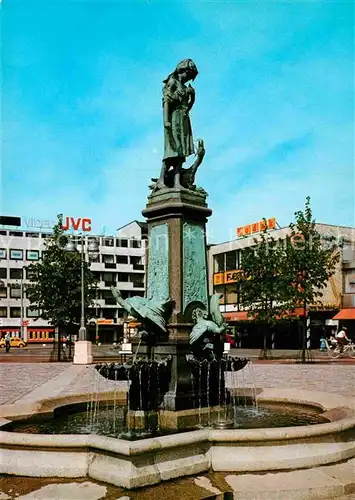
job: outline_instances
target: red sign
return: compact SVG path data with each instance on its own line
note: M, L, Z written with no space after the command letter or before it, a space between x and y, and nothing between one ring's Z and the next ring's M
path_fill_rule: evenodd
M91 219L89 218L84 218L78 217L80 218L69 217L67 216L62 226L63 231L64 230L68 230L71 228L76 231L80 229L85 232L90 232L91 230Z
M274 218L270 218L265 221L264 220L250 224L240 227L237 228L237 235L238 237L247 236L258 232L263 231L267 228L268 229L275 229L276 227L276 219Z
M28 326L29 324L29 320L23 320L22 322L22 326Z

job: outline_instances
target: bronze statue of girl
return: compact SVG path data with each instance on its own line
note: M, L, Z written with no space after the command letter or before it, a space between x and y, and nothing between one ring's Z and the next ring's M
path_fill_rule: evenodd
M167 185L168 172L172 170L174 174L173 186L177 188L182 188L181 179L182 166L186 159L186 157L195 153L191 124L189 114L195 100L195 91L191 85L184 85L188 82L195 79L198 73L195 63L190 59L185 59L178 64L174 72L169 75L164 81L163 94L164 141L164 155L160 177L155 188L161 188Z

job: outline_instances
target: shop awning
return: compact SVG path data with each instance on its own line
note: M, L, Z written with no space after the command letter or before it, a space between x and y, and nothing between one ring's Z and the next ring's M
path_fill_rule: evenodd
M234 312L226 312L222 314L227 322L238 321L248 321L253 320L253 316L248 316L248 311L238 311ZM304 308L299 307L294 309L294 311L291 311L287 313L281 318L279 319L284 319L304 316Z
M331 319L336 320L355 320L355 308L344 308L346 309L342 309Z

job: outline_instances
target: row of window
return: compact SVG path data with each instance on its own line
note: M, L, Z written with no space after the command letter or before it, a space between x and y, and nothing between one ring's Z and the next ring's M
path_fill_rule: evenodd
M120 238L110 237L97 238L93 237L103 246L112 247L117 246L115 247L135 248L141 248L142 244L142 240L137 239L133 238L128 240ZM0 235L8 236L21 237L25 237L38 238L41 236L43 239L52 237L52 233L44 233L30 232L12 231L0 230Z
M8 307L4 306L0 306L0 318L8 318L6 317L15 318L21 318L21 308L19 307L11 307L9 308L9 312L10 314L8 316ZM24 308L24 317L31 318L36 318L39 316L39 312L40 311L29 308Z
M31 279L31 275L34 274L32 270L27 268L10 268L9 270L6 268L1 268L0 266L0 279L20 279L24 278L24 269L25 269L26 273L26 277L27 279Z
M93 271L94 276L96 277L98 281L103 281L108 283L125 282L136 282L134 281L143 282L143 273L135 273L113 272L105 272Z
M229 271L239 269L240 265L240 251L234 250L226 253L218 254L214 256L214 273Z
M23 260L24 256L24 251L21 249L9 249L9 256L10 260ZM31 261L38 261L40 257L40 253L39 250L26 250L26 260ZM8 250L4 248L0 248L0 259L7 259L8 251Z
M143 262L142 258L137 256L117 255L101 254L102 262L103 263L130 264L134 266L142 266ZM0 259L3 260L7 259L8 254L11 261L12 260L23 260L24 256L24 250L20 249L9 249L9 254L7 249L3 248L0 248ZM38 261L40 257L40 250L26 250L26 261ZM100 254L91 260L96 262L100 262Z

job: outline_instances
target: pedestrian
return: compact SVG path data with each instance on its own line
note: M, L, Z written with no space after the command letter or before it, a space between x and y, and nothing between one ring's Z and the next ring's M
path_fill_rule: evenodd
M6 352L9 352L11 346L10 339L10 335L8 331L5 336L5 346Z
M325 351L326 349L326 345L325 338L323 335L320 340L320 351Z

